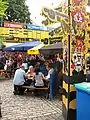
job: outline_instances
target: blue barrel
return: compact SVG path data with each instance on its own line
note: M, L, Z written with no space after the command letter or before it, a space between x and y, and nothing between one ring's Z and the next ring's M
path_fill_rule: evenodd
M76 92L76 117L77 119L75 120L90 120L90 83L84 82L83 83L75 84Z

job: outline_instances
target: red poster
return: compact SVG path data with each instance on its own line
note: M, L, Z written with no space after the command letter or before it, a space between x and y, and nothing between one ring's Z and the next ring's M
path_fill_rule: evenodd
M17 28L21 29L24 28L24 24L20 23L19 25L19 23L11 22L4 22L4 27L11 28Z

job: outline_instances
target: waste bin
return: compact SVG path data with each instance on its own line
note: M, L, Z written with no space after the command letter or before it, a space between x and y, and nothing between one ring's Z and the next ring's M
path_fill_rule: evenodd
M77 119L75 120L90 120L90 81L89 83L85 82L77 84L75 84L76 92L76 117Z

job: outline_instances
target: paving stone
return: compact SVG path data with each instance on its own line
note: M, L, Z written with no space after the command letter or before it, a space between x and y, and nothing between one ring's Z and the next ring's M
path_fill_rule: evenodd
M36 118L31 119L33 120L38 120L37 116Z
M57 99L54 101L50 101L42 97L35 97L35 96L30 94L30 93L23 96L13 95L13 87L12 80L2 80L4 81L0 81L0 93L2 101L2 118L0 120L63 120L62 115L62 105L61 101L57 100Z

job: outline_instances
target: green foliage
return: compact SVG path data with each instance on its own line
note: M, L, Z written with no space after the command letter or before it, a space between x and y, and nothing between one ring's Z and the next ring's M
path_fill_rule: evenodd
M8 7L8 2L5 0L0 0L0 17L5 16L5 12Z
M30 14L28 7L26 4L26 0L8 0L9 6L7 10L6 9L6 14L7 18L6 16L6 21L13 21L23 23L31 23Z
M3 41L1 37L0 40L0 51L2 49L4 45L3 46Z

